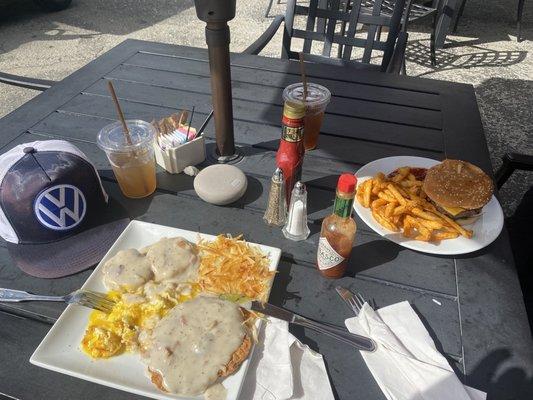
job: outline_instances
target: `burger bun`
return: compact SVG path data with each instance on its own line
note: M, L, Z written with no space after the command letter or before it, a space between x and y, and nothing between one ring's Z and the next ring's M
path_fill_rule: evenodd
M482 170L478 167L465 161L449 159L443 160L443 162L428 169L423 185L423 190L432 201L438 205L446 207L459 207L468 210L474 210L479 209L486 205L490 200L493 194L494 186L490 177Z

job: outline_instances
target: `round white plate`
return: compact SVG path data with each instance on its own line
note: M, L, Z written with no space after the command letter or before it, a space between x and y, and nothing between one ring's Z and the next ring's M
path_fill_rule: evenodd
M464 254L476 251L485 247L494 241L499 235L503 227L504 219L501 207L497 199L493 195L488 204L483 208L481 217L473 224L466 227L474 231L474 236L470 239L461 236L455 239L445 240L434 243L419 241L404 237L401 232L392 232L381 226L373 217L370 209L362 207L357 200L354 201L354 209L361 219L371 228L380 235L404 247L427 253L443 255L455 255ZM400 156L379 159L371 162L360 168L356 173L358 185L382 171L385 175L400 167L405 166L429 168L439 163L439 161L421 157Z

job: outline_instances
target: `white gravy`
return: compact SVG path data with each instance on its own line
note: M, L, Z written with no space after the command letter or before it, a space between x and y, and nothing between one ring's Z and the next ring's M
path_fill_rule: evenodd
M162 375L165 389L170 392L186 395L196 395L205 393L205 400L225 400L227 390L220 384L214 384L218 377L218 371L230 361L232 355L242 343L246 332L241 311L237 305L231 302L211 297L198 296L192 300L176 305L162 320L155 316L152 321L147 321L138 338L142 353L143 362L152 370ZM163 239L138 251L134 249L120 251L103 266L104 285L111 290L125 290L131 293L123 293L123 300L128 304L140 303L146 300L155 301L160 294L175 290L186 291L191 289L184 283L197 280L200 262L197 247L181 237Z
M144 256L134 249L129 249L120 251L113 257L105 263L103 269L104 283L107 288L113 290L118 290L123 289L129 291L134 291L153 277L150 263Z
M149 247L146 253L146 258L150 261L155 281L160 282L167 280L182 282L189 280L196 280L199 263L199 259L196 248L186 240L180 237L174 238L164 238Z
M232 355L241 345L245 335L245 330L242 313L237 305L231 302L209 297L198 296L193 300L176 305L164 318L159 321L151 333L149 339L150 345L145 347L143 355L143 361L150 370L158 372L163 378L165 388L170 392L185 395L196 395L204 393L208 387L214 384L217 379L219 370L230 361Z
M108 290L125 290L129 292L134 292L143 285L145 294L150 300L156 298L158 294L176 288L177 284L196 280L198 275L199 261L198 251L195 245L180 237L164 238L153 244L144 248L140 252L135 249L122 250L106 262L103 268L104 284Z

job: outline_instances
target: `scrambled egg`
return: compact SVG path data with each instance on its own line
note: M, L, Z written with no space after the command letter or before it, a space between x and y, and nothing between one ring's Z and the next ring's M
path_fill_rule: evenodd
M87 328L81 343L81 349L89 356L96 359L107 358L127 352L137 352L144 336L177 304L190 300L202 291L216 294L227 300L238 302L248 299L256 299L265 301L274 272L269 271L269 257L261 252L258 248L248 245L241 237L233 238L220 235L213 241L200 240L199 246L201 253L198 282L191 282L175 285L171 283L148 281L131 293L125 288L119 291L109 291L107 297L116 303L110 314L94 310L90 315ZM178 290L179 285L184 285Z
M116 291L110 291L107 296L116 303L112 311L108 314L95 310L90 314L88 326L80 346L84 352L93 358L106 358L123 353L135 351L138 346L137 338L142 329L154 327L158 320L165 316L167 312L177 304L191 299L196 296L198 290L193 287L189 294L184 295L177 292L172 293L168 292L160 293L156 299L150 301L139 294L129 294Z

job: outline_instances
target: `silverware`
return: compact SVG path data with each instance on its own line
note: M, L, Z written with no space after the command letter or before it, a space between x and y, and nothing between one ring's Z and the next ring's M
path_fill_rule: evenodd
M336 290L340 297L341 297L354 313L356 317L362 308L365 302L364 298L358 293L354 294L347 289L337 285Z
M290 323L302 326L316 331L350 345L358 349L371 352L375 351L376 347L375 343L372 339L359 335L351 333L339 327L323 324L306 318L279 307L266 303L262 303L253 301L251 306L252 310L280 319L287 321Z
M111 311L115 303L115 302L107 298L105 294L91 291L82 290L78 290L64 296L54 296L36 295L23 291L0 288L0 302L11 302L34 301L40 301L63 302L70 304L75 304L98 310L108 314Z

